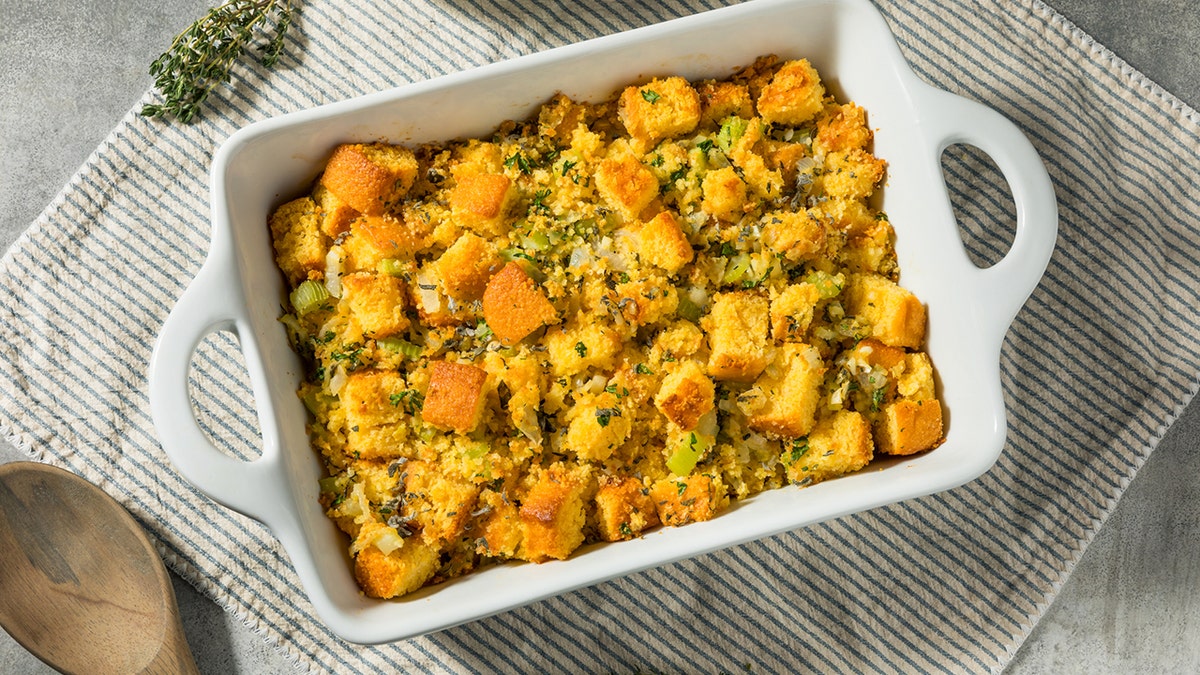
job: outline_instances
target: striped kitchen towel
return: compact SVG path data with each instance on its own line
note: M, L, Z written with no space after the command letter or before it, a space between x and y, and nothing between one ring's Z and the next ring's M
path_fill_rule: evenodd
M178 573L264 635L303 669L315 672L444 671L614 672L999 671L1012 657L1166 429L1196 393L1200 374L1200 279L1200 117L1035 0L981 0L966 6L953 0L877 0L915 71L935 85L986 103L1016 122L1036 144L1054 180L1061 213L1059 245L1043 282L1015 321L1002 352L1003 383L1010 414L1009 442L998 464L980 479L950 491L839 519L612 581L429 636L371 648L343 643L316 619L282 550L266 529L201 497L167 464L150 421L144 374L158 327L204 259L208 246L207 170L215 148L237 128L262 118L729 4L730 0L582 3L565 0L386 0L355 2L308 0L276 70L245 64L191 126L167 125L130 113L0 264L0 431L36 458L74 470L114 494L155 535L164 557ZM251 395L233 339L223 332L205 341L195 360L195 397L205 425L230 453L252 456L258 434ZM984 155L956 147L945 158L945 170L970 252L981 264L1001 257L1013 207L1002 180Z

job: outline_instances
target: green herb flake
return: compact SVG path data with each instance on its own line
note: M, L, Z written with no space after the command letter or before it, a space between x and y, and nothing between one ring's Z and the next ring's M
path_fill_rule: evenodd
M642 98L651 104L655 104L661 97L658 93L652 90L646 89L642 89L640 93L641 93Z

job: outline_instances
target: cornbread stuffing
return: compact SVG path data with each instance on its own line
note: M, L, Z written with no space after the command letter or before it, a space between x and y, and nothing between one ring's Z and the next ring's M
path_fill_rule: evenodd
M943 416L925 343L926 308L898 279L891 223L868 201L884 179L886 163L871 153L872 135L861 107L833 100L811 63L765 56L723 81L650 78L595 104L555 96L530 120L504 123L491 137L406 147L379 142L339 145L310 193L276 208L269 223L279 266L292 292L283 322L309 370L299 393L311 413L310 438L328 468L319 497L329 516L348 534L356 577L367 596L393 598L499 560L563 560L587 542L629 540L658 525L679 526L716 517L731 501L790 484L803 487L864 468L877 454L904 455L930 450L943 442Z

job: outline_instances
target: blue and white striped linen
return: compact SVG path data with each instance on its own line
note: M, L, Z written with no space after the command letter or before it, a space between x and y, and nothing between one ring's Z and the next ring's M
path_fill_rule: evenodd
M144 372L158 327L199 267L208 248L207 170L215 147L238 127L266 117L729 4L729 0L583 3L562 0L341 2L308 0L276 70L246 65L192 126L169 126L129 113L0 264L0 432L31 455L79 473L116 496L157 538L161 552L176 571L312 672L595 672L999 671L1010 660L1154 446L1197 391L1200 374L1200 218L1200 117L1035 0L877 0L915 70L935 85L984 102L1014 120L1036 144L1055 182L1061 215L1059 245L1043 282L1012 326L1002 354L1005 395L1010 412L1009 443L995 468L969 485L629 576L429 636L377 647L346 645L315 619L283 551L265 528L200 496L168 466L150 422ZM229 453L252 458L259 443L251 396L233 337L218 333L196 356L193 387L203 426ZM1011 226L1012 199L988 160L975 151L953 149L944 164L966 243L978 262L1001 258Z

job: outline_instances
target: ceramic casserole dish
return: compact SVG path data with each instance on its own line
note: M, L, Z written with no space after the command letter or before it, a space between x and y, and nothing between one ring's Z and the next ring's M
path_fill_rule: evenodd
M183 476L218 503L263 522L280 539L320 619L342 638L357 643L387 642L434 631L618 576L878 506L955 487L979 476L995 463L1006 441L1006 420L999 373L1001 343L1010 323L1041 277L1056 241L1057 211L1048 175L1034 148L1013 124L986 106L930 87L909 70L884 20L867 0L758 0L532 55L256 123L236 132L218 151L211 170L212 243L209 257L164 324L150 367L152 416L169 459ZM563 562L499 564L391 601L362 596L353 577L345 539L317 502L322 466L305 433L306 410L295 392L304 372L278 320L287 289L275 264L266 220L272 208L306 190L338 143L378 141L412 144L488 134L505 119L524 119L559 90L577 100L605 99L623 85L655 76L724 77L764 53L810 60L841 101L853 100L866 109L875 135L874 153L890 164L881 205L895 227L901 283L928 305L928 351L938 372L941 398L947 412L947 442L919 456L873 462L871 469L806 488L786 487L742 500L709 521L655 530L633 541L587 546ZM192 353L213 331L231 331L239 340L255 397L262 436L262 456L246 463L215 447L197 423L187 386ZM943 150L957 142L975 146L991 156L1008 182L1016 207L1015 239L1004 259L984 270L971 263L963 247L939 163Z

